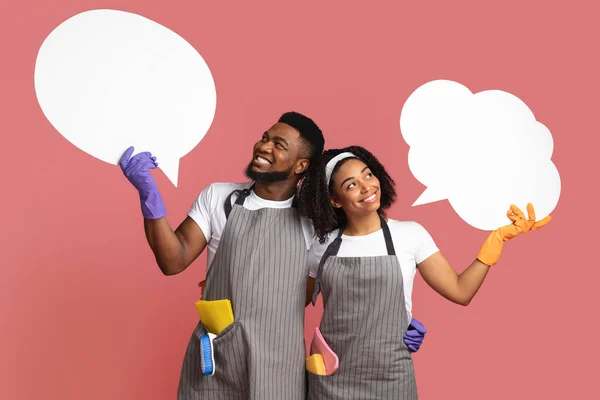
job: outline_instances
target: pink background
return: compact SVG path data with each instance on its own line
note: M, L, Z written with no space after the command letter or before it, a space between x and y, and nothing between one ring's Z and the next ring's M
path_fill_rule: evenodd
M460 272L471 262L487 234L465 224L445 201L413 208L409 207L423 190L406 165L408 148L401 136L398 121L403 102L417 86L434 79L453 79L476 91L499 88L519 96L553 133L555 148L553 159L561 174L562 194L551 224L543 230L511 242L472 304L467 309L447 302L416 278L413 313L430 331L415 361L421 399L597 399L598 317L598 278L596 225L600 222L591 187L597 183L598 113L598 11L587 2L572 1L559 6L547 1L459 2L433 1L356 2L340 1L279 2L117 1L3 1L0 14L1 72L2 227L0 231L1 267L0 394L1 399L174 399L185 345L198 318L194 305L205 270L205 255L180 275L167 278L161 274L146 243L136 193L117 168L85 154L57 133L43 115L34 94L33 73L38 48L52 29L74 14L94 8L112 8L138 13L176 31L200 52L213 73L217 89L217 111L212 127L199 146L182 159L178 189L159 171L155 174L175 228L196 196L210 181L240 181L254 141L284 111L295 109L314 118L327 134L327 148L356 144L367 146L385 163L398 183L399 198L390 216L419 221L428 229L447 258ZM318 322L319 310L308 309L307 339Z

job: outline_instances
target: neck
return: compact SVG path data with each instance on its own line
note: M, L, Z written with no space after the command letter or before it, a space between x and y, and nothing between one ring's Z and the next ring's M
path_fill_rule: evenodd
M369 214L357 216L347 216L347 225L344 230L344 234L348 236L363 236L374 232L381 229L381 224L379 214L376 212L374 212Z
M297 183L293 180L288 180L284 181L268 183L262 183L256 182L254 187L254 191L258 197L266 200L275 201L283 201L289 199L296 194L297 188Z

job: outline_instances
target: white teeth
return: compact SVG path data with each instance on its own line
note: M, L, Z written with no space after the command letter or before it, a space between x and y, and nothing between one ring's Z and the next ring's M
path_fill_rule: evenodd
M264 158L260 156L257 156L255 160L259 163L264 165L269 164L270 164L270 161L269 161Z
M374 200L376 196L376 193L373 194L367 198L362 201L364 202L370 202Z

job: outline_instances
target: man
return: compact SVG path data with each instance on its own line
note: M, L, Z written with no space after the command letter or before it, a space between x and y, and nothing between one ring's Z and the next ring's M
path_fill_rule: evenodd
M245 172L253 182L240 184L220 183L211 184L200 194L182 224L173 232L165 217L166 210L150 170L157 167L156 158L146 151L131 157L134 148L127 149L120 162L123 172L139 192L147 240L164 275L176 274L184 270L208 247L207 277L203 295L204 300L230 299L235 321L214 339L214 376L202 376L200 363L200 337L207 333L203 324L199 322L189 342L183 364L178 391L178 400L213 399L304 399L306 395L305 380L304 310L309 269L308 256L313 240L311 223L300 216L293 202L298 182L324 150L324 139L321 131L311 119L298 113L288 111L254 145L252 159Z
M200 322L190 340L184 361L178 393L178 399L217 398L305 399L305 383L304 310L308 273L308 250L312 242L312 232L308 224L303 225L293 202L297 184L312 162L321 154L324 144L322 132L312 120L298 113L291 112L283 115L255 144L252 159L245 172L255 184L212 184L200 194L183 223L173 232L165 217L166 210L149 170L157 167L156 159L146 152L131 157L131 148L124 154L121 165L127 177L139 191L147 238L160 268L165 275L173 275L185 270L208 245L207 279L203 294L205 300L230 299L236 321L214 340L215 375L203 376L200 370L200 336L207 333Z

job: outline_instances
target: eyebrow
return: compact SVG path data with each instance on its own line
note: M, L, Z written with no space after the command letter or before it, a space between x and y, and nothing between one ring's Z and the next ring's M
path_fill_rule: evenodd
M352 176L347 178L339 185L342 186L348 181L354 179L354 177ZM370 167L366 166L361 170L361 174Z
M274 138L272 139L276 140L280 141L284 143L286 147L289 147L289 145L287 141L283 138L279 136L272 137Z
M284 137L278 136L274 136L273 139L284 143L286 147L289 147L288 141L283 138ZM271 139L268 131L265 131L263 135L265 135L269 140Z

